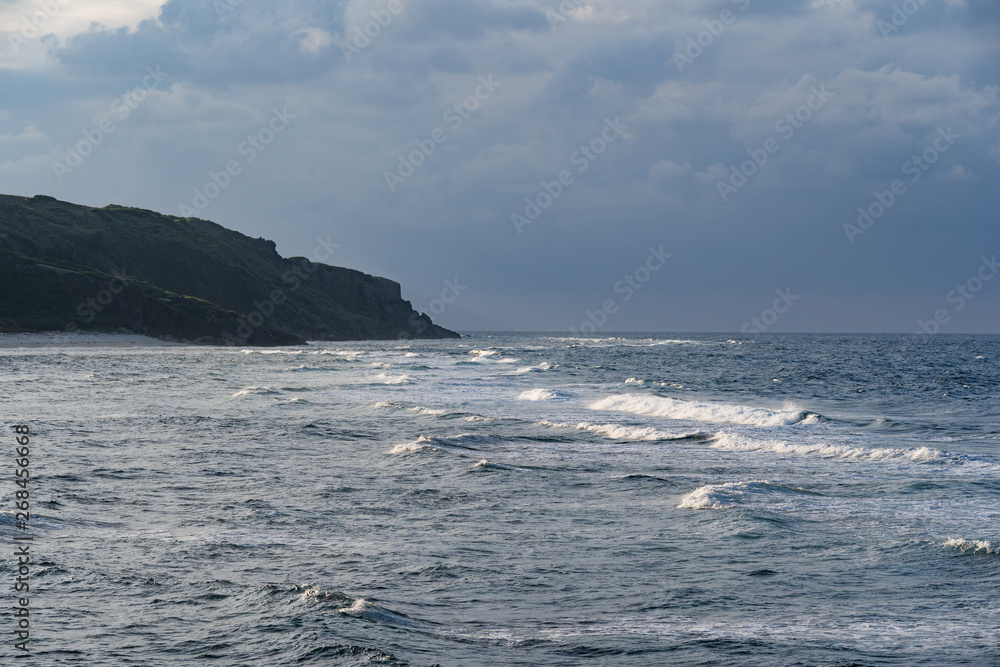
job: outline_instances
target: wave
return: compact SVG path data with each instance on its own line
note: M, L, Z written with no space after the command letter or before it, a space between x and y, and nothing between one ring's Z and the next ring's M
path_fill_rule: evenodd
M434 451L449 452L468 456L468 451L478 451L482 445L495 444L499 439L495 437L466 433L455 436L445 437L437 437L419 436L416 441L397 445L388 453L393 454L399 454L424 451Z
M468 352L468 354L481 359L483 358L490 357L499 356L501 351L493 349L475 349Z
M436 416L440 416L448 414L448 411L440 409L436 409L428 408L420 406L409 408L409 410L418 414L425 415Z
M464 420L470 422L484 422L495 421L495 418L487 417L482 416L459 411L451 411L444 409L421 406L413 406L400 403L384 401L380 401L372 404L372 409L387 409L411 412L419 415L441 417L445 416L464 417Z
M798 494L815 495L805 489L775 484L767 480L758 480L747 482L733 482L706 485L698 488L682 497L677 507L683 509L710 509L714 510L731 508L751 501L763 499L777 495Z
M358 350L323 350L318 352L319 355L328 356L334 356L346 358L347 361L352 361L359 357L366 356L366 352Z
M683 390L687 388L684 385L676 383L661 382L633 377L629 377L623 383L627 385L637 385L641 386L649 384L649 385L653 385L657 384L662 387L666 387Z
M969 554L993 556L1000 555L1000 550L994 548L991 542L983 540L972 540L957 538L950 538L943 543L943 546L957 549L963 553Z
M247 387L233 394L232 397L239 397L251 395L273 395L278 394L281 392L273 387L259 386L250 386L252 387Z
M663 417L671 419L716 423L728 423L758 426L780 426L800 423L811 414L792 408L787 408L783 412L722 403L698 403L647 394L620 394L607 397L591 404L589 408L593 410L604 410L625 412L647 416Z
M426 623L411 618L402 613L393 611L363 597L353 598L341 592L325 590L313 585L294 586L292 590L300 593L300 600L310 600L341 605L337 610L339 613L378 622L405 627L416 627L425 626Z
M701 440L709 438L709 434L700 431L683 433L671 432L651 427L631 426L619 424L595 424L587 422L580 422L576 424L541 421L540 425L557 428L572 429L590 432L616 439L639 441Z
M834 458L881 461L895 459L906 459L916 462L942 462L951 460L961 462L963 457L927 447L913 448L868 448L845 445L836 445L817 443L792 443L771 439L758 439L722 431L716 434L712 439L712 448L724 451L760 451L781 454L813 455L828 458Z
M483 458L474 465L474 469L479 470L498 470L511 471L516 469L511 466L491 462Z
M417 441L395 445L392 450L390 450L389 454L398 454L428 450L439 449L432 441L431 439L420 436Z
M391 376L384 373L381 373L375 376L375 380L377 380L377 384L382 384L395 386L402 385L409 385L414 383L412 378L407 375Z
M534 366L520 367L511 374L524 374L551 370L555 370L559 368L559 364L551 364L548 362L542 362Z
M386 609L375 603L369 601L364 598L357 598L349 607L345 607L338 609L338 613L340 613L382 622L388 622L395 625L410 625L407 618L401 614L394 613Z
M565 394L555 390L540 388L535 388L521 393L516 400L529 401L537 401L564 400L570 398Z
M601 338L597 337L551 337L550 341L562 343L571 343L570 347L592 347L597 348L620 347L655 347L669 345L690 345L699 346L713 344L709 342L686 339L640 339L616 337Z

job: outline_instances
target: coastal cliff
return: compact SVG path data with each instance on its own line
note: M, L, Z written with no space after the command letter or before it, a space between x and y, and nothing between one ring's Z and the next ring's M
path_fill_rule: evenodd
M246 345L296 345L308 340L343 340L459 337L456 333L438 326L402 299L400 285L394 281L297 257L281 258L273 241L252 238L205 220L164 215L146 210L117 206L94 208L62 202L46 196L24 197L0 195L0 331L91 330L125 329L153 337L213 344Z

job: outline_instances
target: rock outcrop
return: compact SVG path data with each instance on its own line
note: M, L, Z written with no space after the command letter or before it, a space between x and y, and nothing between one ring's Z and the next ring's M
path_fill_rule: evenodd
M36 331L62 329L126 329L145 335L178 340L235 345L288 345L310 340L343 340L459 337L456 333L438 326L402 299L399 283L352 270L279 255L272 241L251 238L208 221L162 215L151 211L118 206L92 208L59 201L43 195L30 198L0 195L0 331Z

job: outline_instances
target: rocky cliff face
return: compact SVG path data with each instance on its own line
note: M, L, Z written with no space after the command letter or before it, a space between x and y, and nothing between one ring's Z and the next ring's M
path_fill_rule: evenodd
M315 263L303 258L281 258L272 241L253 239L204 220L166 216L144 210L114 206L97 209L75 205L42 196L27 198L0 195L0 275L6 293L0 294L0 330L33 330L75 328L126 328L146 335L204 342L245 345L289 344L307 339L326 340L458 337L455 333L439 327L401 298L400 284L357 271Z

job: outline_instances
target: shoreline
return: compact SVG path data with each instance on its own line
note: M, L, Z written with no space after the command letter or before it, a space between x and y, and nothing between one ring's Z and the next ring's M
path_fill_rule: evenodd
M52 331L48 332L12 333L0 333L0 349L57 347L61 348L68 347L78 348L82 347L105 348L152 347L172 347L189 345L185 343L171 342L132 333L68 332L64 331Z

